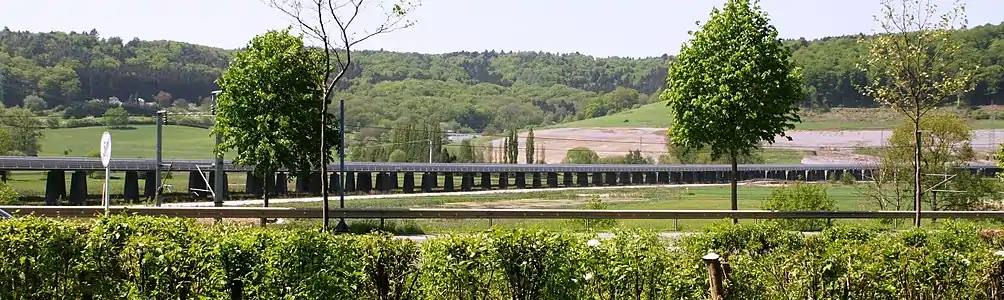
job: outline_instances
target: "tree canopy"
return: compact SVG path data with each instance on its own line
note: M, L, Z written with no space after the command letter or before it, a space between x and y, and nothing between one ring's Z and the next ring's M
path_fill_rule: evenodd
M222 142L216 150L218 154L235 149L236 156L231 159L238 165L254 165L259 175L269 174L281 168L289 169L291 174L299 174L316 166L320 160L315 150L320 143L316 130L321 118L320 103L322 95L321 69L317 67L318 55L307 48L301 38L290 34L288 29L269 31L252 39L245 50L236 53L234 60L228 69L217 81L222 90L216 99L217 113L213 133L222 135ZM337 135L328 135L328 145L337 145ZM327 125L333 128L333 121Z

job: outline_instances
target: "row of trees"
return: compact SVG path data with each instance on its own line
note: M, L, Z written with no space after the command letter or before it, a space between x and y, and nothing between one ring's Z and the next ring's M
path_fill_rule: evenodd
M974 71L981 63L972 59L957 28L965 27L964 7L958 4L940 15L934 5L927 2L903 0L882 0L883 10L878 20L884 34L859 39L859 48L865 49L867 58L859 71L868 79L855 86L857 92L879 103L899 110L908 121L892 137L892 148L883 151L883 166L875 177L875 198L881 207L902 208L903 187L912 188L913 208L917 209L916 226L920 225L919 211L926 198L932 208L958 207L961 202L969 209L976 203L985 203L986 197L997 198L996 190L979 179L953 168L972 159L972 150L968 148L969 128L958 118L950 116L928 116L931 110L951 100L960 101L979 84ZM781 40L756 0L729 0L722 10L714 9L710 18L682 49L676 61L670 65L666 89L662 96L670 108L675 123L668 132L673 149L679 158L697 149L709 148L711 159L727 158L732 165L732 210L738 209L737 198L738 164L742 158L755 154L762 143L773 144L775 136L782 136L800 122L799 109L807 93L803 84L804 73L794 62L791 49ZM945 183L923 177L930 172L946 175L942 180L962 190L952 196L954 204L939 204L931 191ZM905 181L907 173L914 178ZM887 195L890 190L897 196Z

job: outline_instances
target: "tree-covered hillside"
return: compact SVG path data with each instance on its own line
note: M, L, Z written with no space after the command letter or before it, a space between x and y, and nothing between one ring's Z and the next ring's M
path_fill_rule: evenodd
M348 124L355 127L390 127L400 120L417 119L444 122L447 129L497 132L505 128L543 125L607 115L652 102L664 84L669 56L646 58L599 58L578 54L556 54L536 52L491 51L430 54L365 51L356 56L349 76L353 85L337 94L349 103ZM31 98L31 107L54 110L68 117L103 113L102 100L113 98L127 104L142 98L166 106L199 105L216 87L214 81L226 67L233 51L173 41L126 41L116 37L101 37L98 32L42 33L18 32L4 28L0 33L0 97L5 106L24 105L24 99ZM876 105L855 88L867 78L856 66L864 53L856 35L808 41L803 39L788 42L794 51L794 59L803 69L809 95L805 105L835 107L866 107ZM975 27L960 34L967 42L966 54L981 61L977 88L963 99L963 104L980 105L1004 102L1000 88L1004 85L1004 24Z

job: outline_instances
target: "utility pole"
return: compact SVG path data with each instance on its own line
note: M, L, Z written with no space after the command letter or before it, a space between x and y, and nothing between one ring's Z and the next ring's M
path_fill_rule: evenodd
M339 158L339 182L338 186L339 198L339 209L345 209L345 185L346 181L345 162L345 102L344 97L339 97L339 128L340 139ZM329 227L329 211L328 196L325 192L323 196L323 205L322 216L323 222L322 227L326 232ZM344 233L349 232L349 228L345 221L344 217L341 217L334 230L339 233ZM322 174L322 176L327 176L327 174ZM322 163L325 161L322 158Z
M216 207L222 207L224 199L223 199L226 189L224 179L225 174L223 172L223 157L221 152L215 156L214 169L215 174L213 186L214 184L214 203ZM222 91L216 90L211 93L212 101L212 112L215 118L217 114L216 96ZM215 134L215 147L219 147L222 142L222 136L219 134Z
M157 118L156 122L157 126L156 141L156 168L154 180L156 184L155 194L154 196L157 207L161 206L162 202L161 192L162 190L161 172L162 164L162 135L164 122L166 118L167 110L159 110L157 113Z
M432 139L430 139L428 140L429 146L428 157L428 161L430 164L433 163L433 146Z

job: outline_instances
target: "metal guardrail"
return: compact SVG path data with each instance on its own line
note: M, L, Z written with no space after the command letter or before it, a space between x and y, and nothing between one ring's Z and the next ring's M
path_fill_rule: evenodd
M329 209L329 218L372 219L666 219L724 219L728 218L749 219L799 219L816 218L839 219L912 219L916 213L912 211L796 211L734 210L588 210L566 209L456 209L434 208L378 208L359 208L357 209ZM193 218L321 218L321 208L203 207L136 207L114 206L109 208L111 214L120 214ZM49 217L67 217L78 218L96 217L104 214L104 207L98 206L0 206L0 210L4 210L16 216L31 215ZM960 219L1004 219L1004 211L923 211L921 215L925 218Z

